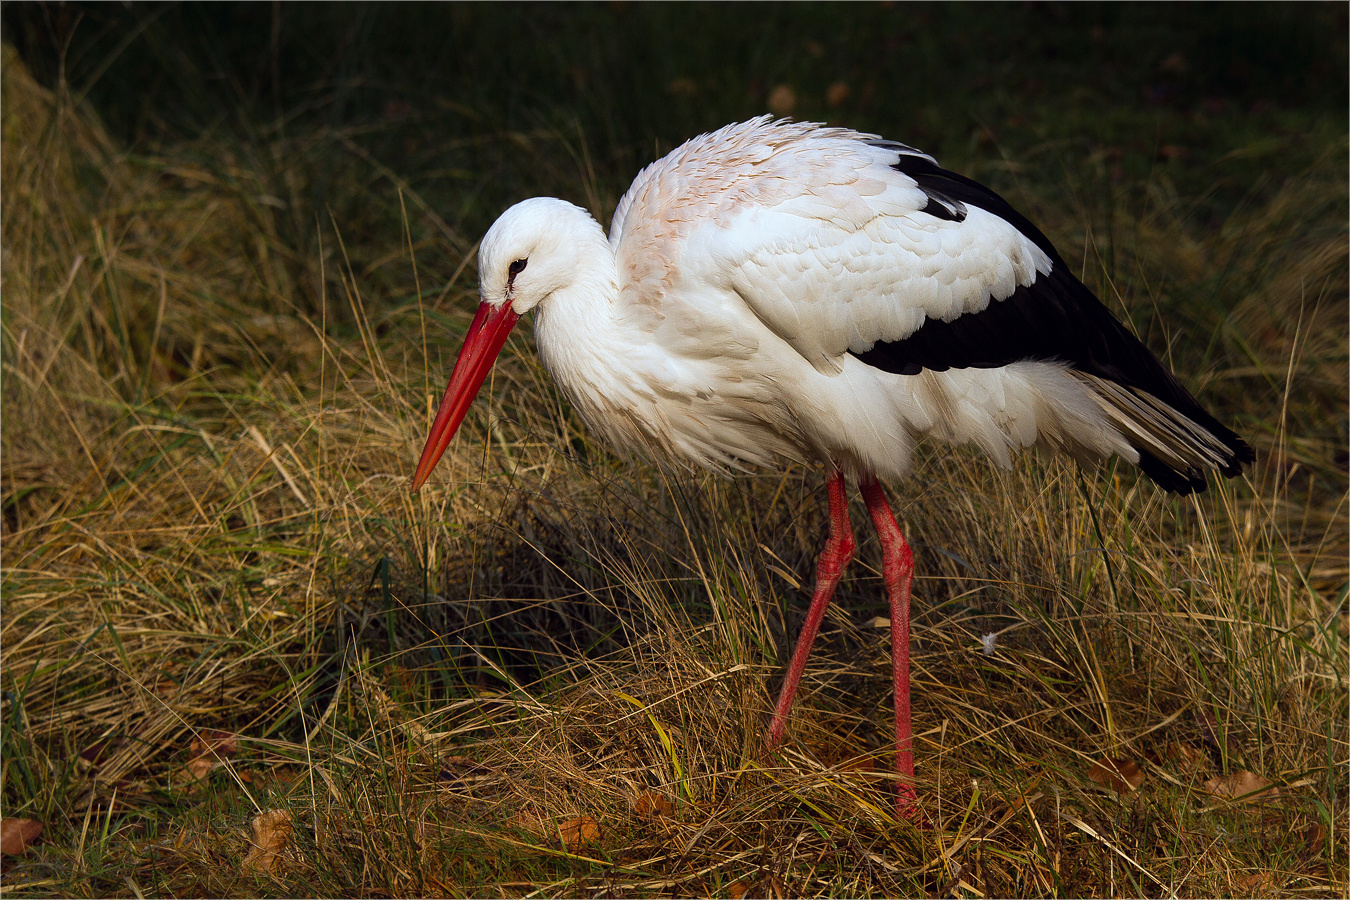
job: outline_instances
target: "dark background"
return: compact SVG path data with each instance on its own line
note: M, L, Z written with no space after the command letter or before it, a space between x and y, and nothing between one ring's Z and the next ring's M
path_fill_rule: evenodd
M493 138L506 133L555 135L601 188L601 201L611 205L642 164L697 133L768 111L775 87L790 89L792 116L874 131L932 152L949 167L978 170L983 160L1016 159L1050 170L1101 150L1117 179L1144 177L1161 165L1179 182L1213 181L1216 223L1271 162L1261 154L1249 166L1221 164L1233 147L1289 138L1318 127L1345 130L1347 102L1346 4L649 4L616 2L596 4L6 4L4 32L37 76L50 85L63 77L132 151L206 134L247 142L328 128L354 143L475 234L507 203L567 179L539 164L538 153L505 153ZM309 182L316 209L332 205L322 176ZM1301 141L1288 140L1288 171L1301 168Z
M337 126L378 120L392 101L413 104L419 117L443 116L441 125L493 115L496 127L527 128L565 109L590 133L618 140L649 136L672 140L762 111L766 86L787 82L799 91L801 117L828 116L823 92L837 79L850 84L852 96L838 108L854 127L869 128L909 121L916 138L943 139L976 123L993 126L1049 103L1061 104L1068 119L1080 105L1164 105L1185 110L1256 112L1266 105L1344 110L1347 104L1345 4L675 4L6 4L3 24L32 69L49 83L60 76L64 45L64 74L79 93L87 90L114 129L131 140L283 115L296 121ZM671 92L678 78L693 82Z

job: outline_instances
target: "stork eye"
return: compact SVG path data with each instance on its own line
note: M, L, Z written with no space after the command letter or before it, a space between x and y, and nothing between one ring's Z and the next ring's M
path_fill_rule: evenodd
M512 291L514 286L514 281L517 275L525 269L529 259L521 258L523 259L517 259L509 264L508 271L507 289L508 293Z

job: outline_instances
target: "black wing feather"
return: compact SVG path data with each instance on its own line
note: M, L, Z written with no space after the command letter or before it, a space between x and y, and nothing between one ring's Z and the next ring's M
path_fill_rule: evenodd
M1027 360L1063 362L1072 368L1153 395L1210 432L1230 449L1233 458L1222 474L1231 477L1255 457L1247 443L1207 412L1164 364L1102 304L1094 294L1073 275L1046 236L995 192L968 178L943 169L927 157L899 144L877 143L901 153L895 168L913 178L929 199L928 207L939 206L938 218L964 220L966 205L983 209L1007 221L1045 252L1053 268L1001 301L992 300L984 310L961 315L951 321L927 320L917 331L902 340L876 343L870 350L855 355L866 364L894 374L914 375L925 369L944 371L951 368L992 368ZM1205 489L1204 474L1197 471L1179 472L1142 450L1139 467L1162 487L1183 494Z

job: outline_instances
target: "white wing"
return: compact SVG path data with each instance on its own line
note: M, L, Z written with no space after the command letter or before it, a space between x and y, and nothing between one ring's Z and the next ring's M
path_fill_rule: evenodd
M930 156L872 135L802 123L774 123L763 117L696 138L644 169L617 207L609 238L619 263L626 304L660 318L661 308L673 294L707 295L707 289L732 292L769 328L824 373L838 373L841 353L868 351L876 342L902 340L931 319L949 321L1003 299L1052 268L1052 260L1035 240L999 214L927 191L903 168L939 171Z

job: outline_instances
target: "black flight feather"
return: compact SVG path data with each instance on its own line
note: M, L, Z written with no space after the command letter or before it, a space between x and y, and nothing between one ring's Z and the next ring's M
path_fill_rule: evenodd
M894 374L914 375L925 369L944 371L951 368L992 368L1020 361L1058 361L1078 370L1154 396L1213 434L1232 454L1222 473L1230 478L1255 457L1247 443L1207 412L1164 364L1073 275L1046 236L995 192L964 176L945 170L910 148L889 142L875 144L901 153L895 168L913 178L930 201L923 211L949 221L964 221L967 206L983 209L1008 222L1046 253L1053 266L1000 302L992 299L982 311L963 314L950 321L928 319L917 331L902 340L876 343L870 350L855 355L866 364ZM1141 449L1140 468L1161 487L1184 494L1205 489L1204 473L1194 468L1181 472Z

